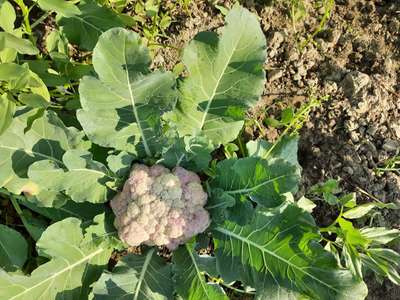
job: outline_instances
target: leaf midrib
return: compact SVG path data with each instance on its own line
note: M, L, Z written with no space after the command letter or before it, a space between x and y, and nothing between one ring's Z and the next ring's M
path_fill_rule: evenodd
M334 287L323 281L322 281L313 275L305 271L301 268L292 263L284 258L269 250L254 242L235 233L231 231L221 227L216 227L215 230L227 236L232 237L256 248L262 252L264 252L276 258L284 263L316 281L330 289L340 294L341 294L341 291L340 291Z
M237 39L235 44L230 54L226 60L226 62L220 73L219 77L216 82L213 90L206 107L205 111L204 111L200 126L200 130L202 130L207 117L208 112L211 106L211 104L215 97L217 90L229 64L232 58L241 39L243 32L244 31L242 31ZM221 38L218 42L218 50L220 50L221 40Z
M136 287L134 296L134 300L137 300L139 296L141 288L142 283L143 283L146 272L149 265L151 261L151 259L155 250L154 246L153 248L151 248L147 254L144 262L143 265L138 282Z
M246 188L230 191L226 191L227 194L242 194L252 192L259 188L275 181L280 179L285 178L292 175L281 175L279 176L278 176L263 182L250 188Z
M53 274L42 281L26 289L25 290L9 299L10 300L11 300L15 299L28 292L42 285L48 281L51 280L64 273L71 270L77 266L87 261L88 261L107 249L102 248L99 248L94 252L89 255L86 256L76 262L61 270Z
M126 83L128 87L129 94L130 100L132 107L132 111L136 120L137 120L138 129L142 138L143 145L147 156L151 157L153 155L152 154L148 145L142 128L141 123L136 107L135 98L134 98L132 89L130 84L128 68L126 67L125 69L126 77ZM123 51L123 57L125 64L127 67L126 55L126 41L124 42Z
M196 276L197 276L199 281L200 281L201 286L204 291L205 295L206 295L207 299L211 299L208 294L208 292L204 284L204 280L201 277L200 271L197 265L195 258L192 253L190 248L189 248L188 244L185 244L185 247L190 256L191 259L196 272Z

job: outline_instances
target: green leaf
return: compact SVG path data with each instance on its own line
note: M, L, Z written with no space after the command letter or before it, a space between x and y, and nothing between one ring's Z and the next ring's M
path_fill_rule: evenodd
M107 158L108 167L109 167L111 171L119 177L124 178L128 176L131 168L132 164L136 157L126 152L123 151L116 155L109 155Z
M182 299L195 300L209 300L228 299L222 288L217 284L208 282L206 281L205 272L210 269L215 269L215 263L216 265L215 257L207 256L200 256L193 250L189 244L185 244L173 252L173 265L175 288L178 294Z
M57 30L53 30L47 37L46 40L46 48L49 53L53 51L56 51L63 54L68 55L68 42L64 34Z
M38 5L39 3L40 8L46 11L54 11L58 14L65 17L72 17L81 13L78 7L74 5L75 4L71 1L60 0L38 0Z
M244 197L257 203L265 207L274 207L280 205L282 202L281 194L288 192L296 193L298 183L300 179L296 171L295 167L280 159L268 161L255 157L250 157L246 158L225 160L217 164L216 177L209 183L213 189L218 188L222 189L227 194L234 197Z
M26 102L29 105L33 107L45 107L47 106L46 102L50 101L50 95L46 86L39 76L30 70L29 69L27 64L21 65L13 63L4 63L0 65L0 81L6 81L7 83L6 88L10 90L17 90L19 93L19 100L24 103Z
M353 223L342 218L339 218L338 221L340 227L342 231L343 238L347 244L354 246L359 246L365 248L369 245L370 241L362 235L359 229L355 228L354 229Z
M396 229L389 229L382 227L366 227L359 230L362 236L369 240L370 240L375 243L382 244L386 244L400 237L400 230Z
M37 250L39 255L50 259L50 261L41 265L28 276L12 275L0 270L0 299L61 299L65 298L70 299L86 299L89 291L89 286L97 279L101 272L106 266L112 249L108 247L106 243L102 244L84 241L84 235L81 228L81 222L77 219L73 218L69 218L49 226L37 243Z
M220 38L216 33L210 32L199 33L185 49L183 56L183 61L187 68L189 74L180 87L181 95L176 111L168 117L175 122L180 135L201 135L206 137L216 146L230 142L236 138L243 125L245 111L256 103L260 97L264 88L265 74L263 67L266 54L265 50L266 46L265 38L256 16L245 9L240 7L234 7L226 17L226 25L223 29Z
M316 204L307 198L303 196L296 202L297 206L301 208L310 213L312 213L313 210L316 206Z
M214 238L216 245L215 253L218 269L225 281L230 282L238 279L262 292L264 288L279 287L283 289L296 292L314 299L365 299L367 292L366 285L361 281L355 280L350 272L339 268L334 257L319 245L320 236L311 215L294 205L289 204L272 211L264 211L258 210L252 222L244 226L228 221L221 225L214 228Z
M343 213L343 217L347 218L348 219L355 219L360 218L368 214L372 209L377 208L384 209L382 208L393 209L398 209L398 207L393 203L372 202L368 203L362 204L348 210Z
M21 38L18 37L8 32L0 32L0 51L9 48L16 50L18 53L22 54L35 55L39 53L39 50L28 40Z
M298 146L299 136L283 136L274 144L268 142L268 141L261 139L254 141L249 141L246 146L248 152L248 156L253 157L259 157L264 159L279 158L284 160L290 163L295 166L299 169L299 174L301 171L301 167L298 161Z
M25 220L24 226L31 236L35 241L39 240L42 234L48 226L48 221L47 223L44 219L39 216L34 216L30 210L24 208L23 213L23 217Z
M4 225L0 224L0 267L7 271L15 271L23 266L27 258L28 247L27 243L24 238L19 232Z
M62 159L62 163L52 160L43 160L35 162L29 167L28 176L34 182L39 185L40 189L56 192L65 192L74 202L85 202L100 203L108 201L110 194L107 188L114 180L111 176L107 168L102 164L92 159L92 154L85 150L72 149L65 152Z
M60 221L66 218L71 217L77 218L83 221L87 222L92 220L95 215L99 214L104 211L104 206L99 204L93 204L89 202L77 203L73 201L67 201L61 206L56 208L52 207L42 207L37 205L42 203L41 202L35 203L28 201L27 200L23 201L19 199L19 203L33 211L54 221Z
M16 106L13 98L10 94L4 93L6 94L0 95L0 135L9 127L12 121Z
M353 245L346 243L345 243L343 248L342 251L342 256L344 257L345 265L354 275L356 278L361 279L363 278L362 269L362 262L360 256L360 255L357 250Z
M169 72L157 72L149 73L150 56L136 33L120 28L116 28L108 31L101 36L94 50L93 59L93 64L99 79L92 77L84 77L79 87L82 109L78 111L77 116L88 137L94 142L105 147L112 147L116 149L133 153L137 153L151 157L158 151L160 151L162 134L160 123L160 113L171 105L175 98L174 87L175 83L174 76Z
M129 254L123 257L117 264L112 273L105 271L98 281L94 284L92 293L95 299L122 299L143 300L148 299L157 300L172 299L173 292L172 281L171 266L166 264L164 260L156 254L156 248L150 248L142 255L137 255Z
M61 159L65 151L74 147L74 138L76 134L65 126L53 111L48 111L44 112L42 117L38 116L36 110L30 110L26 108L20 108L17 112L10 127L0 136L0 156L2 160L0 167L0 187L6 187L11 193L19 194L24 191L32 195L37 193L38 189L27 176L28 169L30 165L37 161L44 160L51 160L56 163L63 164ZM27 126L32 118L34 119L30 127Z
M11 3L5 0L1 0L0 3L0 27L6 32L12 32L14 28L14 23L16 19L16 13Z
M400 255L391 249L375 248L369 250L367 255L362 254L362 260L364 264L376 273L382 277L386 277L390 280L396 285L400 285L400 276L397 270L400 265Z
M94 47L101 34L111 28L116 27L123 26L122 20L109 8L100 6L94 1L87 0L89 1L81 1L77 9L82 13L78 14L70 15L71 12L68 10L70 17L64 17L58 18L58 23L64 33L70 42L79 45L81 49L92 50Z
M198 136L185 136L185 137L177 139L167 148L163 151L161 163L167 167L172 168L178 165L190 170L197 172L203 171L207 168L210 161L212 157L211 156L212 146L206 138Z

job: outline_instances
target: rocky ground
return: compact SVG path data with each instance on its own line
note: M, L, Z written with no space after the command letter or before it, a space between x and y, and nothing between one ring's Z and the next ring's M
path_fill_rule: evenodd
M261 121L272 114L278 116L282 107L297 106L312 99L329 98L312 112L309 119L300 131L301 136L299 157L303 170L303 192L312 185L330 178L340 178L345 191L358 193L360 201L371 201L373 196L384 202L400 203L400 173L386 172L378 175L376 171L388 159L400 154L400 86L399 82L400 52L400 1L388 0L363 1L357 0L337 0L324 27L318 30L320 22L327 11L313 2L306 6L307 14L293 23L287 6L280 1L268 4L255 1L242 1L243 5L259 15L268 43L268 57L265 67L268 79L264 95L259 107L253 116ZM177 16L177 20L168 33L169 39L162 42L180 49L199 31L213 30L223 24L223 13L206 1L192 1L189 15ZM400 288L386 281L381 285L371 278L368 282L370 291L369 299L400 299ZM176 49L159 49L155 57L157 64L169 69L179 61L180 53ZM375 221L376 225L400 228L400 212L385 210ZM265 127L262 134L272 141L278 134L277 129ZM316 210L316 216L320 223L328 223L330 219L329 213ZM232 3L225 1L223 5L229 7ZM251 134L260 135L257 128Z

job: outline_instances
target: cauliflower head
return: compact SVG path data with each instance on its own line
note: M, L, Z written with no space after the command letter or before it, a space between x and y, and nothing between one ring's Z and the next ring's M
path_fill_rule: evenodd
M210 218L208 212L203 208L207 201L207 194L203 189L199 178L196 174L181 167L177 167L172 171L160 165L154 165L150 167L140 164L135 164L132 169L129 177L124 186L122 191L111 200L111 206L116 216L115 223L118 230L120 239L132 246L137 246L143 243L150 246L155 245L159 246L164 245L172 251L180 244L184 243L192 237L204 231L210 225Z

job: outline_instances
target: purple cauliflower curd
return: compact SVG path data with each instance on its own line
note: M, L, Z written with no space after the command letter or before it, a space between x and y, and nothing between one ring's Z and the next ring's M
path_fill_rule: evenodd
M111 200L111 206L116 216L115 223L121 240L132 246L137 246L143 243L150 246L155 245L159 246L164 245L172 251L180 244L184 243L192 237L204 231L210 224L209 214L203 207L207 201L207 196L202 187L199 177L194 173L178 166L172 171L160 165L154 165L150 167L140 164L135 164L132 169L129 177L124 186L122 191Z

